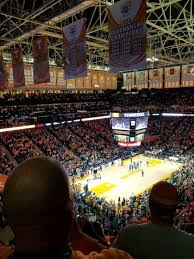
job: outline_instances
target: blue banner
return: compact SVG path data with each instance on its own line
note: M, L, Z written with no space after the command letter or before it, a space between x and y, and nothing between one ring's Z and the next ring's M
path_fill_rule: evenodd
M65 79L70 79L82 77L86 77L87 75L87 64L86 43L85 37L86 33L86 22L85 18L82 18L82 19L72 23L68 25L63 28L63 37L64 53Z
M122 0L109 7L108 15L109 35L109 57L110 71L115 72L126 71L124 70L144 69L146 66L146 0Z

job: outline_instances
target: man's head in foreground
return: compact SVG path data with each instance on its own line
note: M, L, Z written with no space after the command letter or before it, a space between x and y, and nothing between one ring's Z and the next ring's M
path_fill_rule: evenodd
M68 244L68 239L71 231L73 214L73 208L72 195L70 190L68 177L63 167L56 161L47 157L38 157L29 159L20 164L13 170L13 174L7 181L5 186L3 195L4 211L8 218L8 221L14 231L16 240L16 251L21 252L42 252L55 251Z
M173 219L175 215L176 209L178 202L178 194L176 189L177 188L172 185L166 182L159 182L153 186L149 199L149 203L152 219L152 223L166 225L172 225L173 223Z

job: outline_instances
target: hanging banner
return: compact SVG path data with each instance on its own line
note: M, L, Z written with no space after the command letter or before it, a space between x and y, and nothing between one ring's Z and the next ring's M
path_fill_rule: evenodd
M75 83L75 79L68 79L67 82L67 89L75 89L76 85Z
M159 69L153 69L149 70L149 88L159 88L159 89L163 88L163 68Z
M106 84L105 89L111 89L111 73L107 73L109 72L105 73L106 79Z
M11 87L12 89L14 85L13 78L13 69L12 64L7 64L6 69L7 74L8 78L7 79L7 86L10 90Z
M57 87L62 87L66 88L66 80L64 78L64 69L59 67L57 68L56 69L56 79Z
M36 36L38 37L34 37L32 41L32 48L34 61L33 66L34 79L34 83L37 84L43 83L50 82L49 66L48 53L48 48L47 37L45 36Z
M84 87L84 78L82 77L78 78L76 78L75 81L76 85L76 89L83 89Z
M111 89L116 90L117 88L117 73L112 73L111 80Z
M92 87L92 72L90 71L88 71L87 77L84 77L84 88L89 89L93 88Z
M12 59L13 71L13 75L14 87L18 87L25 86L25 81L24 70L24 66L22 54L21 48L16 48L12 50Z
M99 71L99 79L98 84L99 82L99 88L102 89L106 89L106 80L107 74L106 76L107 73L103 71Z
M148 88L148 70L144 70L146 71L136 71L136 84L137 90L145 89Z
M68 25L63 28L63 42L64 48L65 70L65 79L71 79L76 78L83 77L87 76L87 64L86 43L85 37L86 33L86 20L87 19L83 18L79 20Z
M100 86L99 85L99 72L97 71L91 71L92 75L92 88L98 90Z
M31 64L24 64L24 69L25 79L25 83L27 87L31 87L34 86L33 73L33 68Z
M165 88L175 88L180 87L180 66L175 66L173 67L169 67L165 68Z
M49 70L50 76L50 82L48 83L51 87L53 87L51 86L56 87L56 68L54 66L50 66Z
M183 65L182 68L182 87L194 87L194 63L193 65L191 64L189 65Z
M4 56L0 55L0 90L4 90L6 87L7 75L5 66L4 62L3 57Z
M132 72L123 73L123 89L126 89L127 91L131 91L131 89L133 89L135 85L135 80L134 82L135 78L135 72L134 72L130 71Z
M141 69L145 69L146 65L146 0L133 0L135 1L127 0L122 0L109 7L108 14L109 38L109 56L110 70L113 72L118 72L126 70Z

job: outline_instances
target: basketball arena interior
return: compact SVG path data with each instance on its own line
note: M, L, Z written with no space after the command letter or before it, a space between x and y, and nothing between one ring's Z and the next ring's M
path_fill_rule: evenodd
M194 9L194 0L13 0L0 0L0 258L32 259L37 258L66 258L79 259L83 258L186 259L194 259Z

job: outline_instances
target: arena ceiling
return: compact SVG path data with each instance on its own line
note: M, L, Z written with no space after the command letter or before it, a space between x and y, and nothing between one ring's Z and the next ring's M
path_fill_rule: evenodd
M88 64L98 66L108 66L108 60L109 51L108 42L108 17L107 12L108 6L113 5L116 0L30 0L0 0L0 49L3 53L5 58L10 59L10 49L18 45L22 47L25 60L28 62L32 61L32 48L31 43L33 35L38 34L48 35L49 44L49 52L50 60L54 62L62 58L62 39L61 30L63 26L83 17L87 17L87 42ZM148 8L147 13L148 40L147 57L151 58L154 57L158 59L160 65L165 65L189 63L194 62L194 5L193 0L148 0L147 3Z

